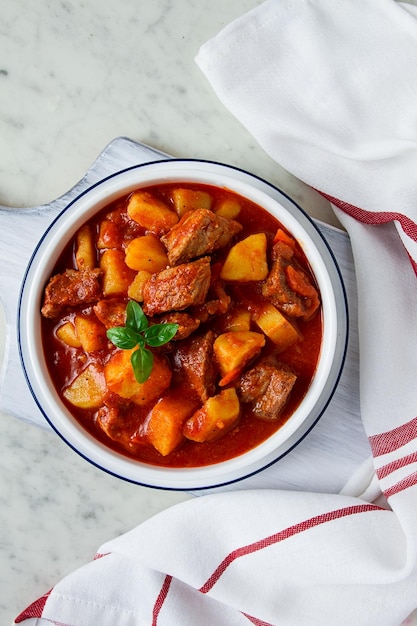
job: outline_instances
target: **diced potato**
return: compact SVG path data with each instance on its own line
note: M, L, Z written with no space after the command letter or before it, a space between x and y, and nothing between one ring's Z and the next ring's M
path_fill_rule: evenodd
M148 192L142 191L136 191L130 196L127 208L129 217L151 232L158 234L165 233L178 222L178 215L166 204Z
M78 270L93 269L96 265L96 252L94 244L93 237L90 226L88 224L84 224L79 230L76 235L76 244L75 257Z
M100 260L100 267L103 271L103 293L105 297L119 295L127 295L128 288L135 276L135 271L128 267L125 262L125 255L123 250L107 249L102 254Z
M120 350L115 352L106 364L104 370L107 386L109 390L124 398L129 399L139 405L145 405L160 398L170 385L172 375L171 370L167 361L164 357L154 353L154 363L152 371L149 377L143 384L136 381L130 360L133 350Z
M128 294L129 298L136 300L138 302L143 302L144 299L143 294L143 290L144 286L149 279L153 275L149 272L144 270L138 272L132 282L129 286L128 290Z
M265 303L252 315L255 322L259 327L271 340L280 350L283 350L300 339L299 332L276 307L269 303Z
M221 437L231 430L238 423L240 412L240 404L236 392L234 388L229 388L222 391L217 395L209 398L204 404L202 408L195 412L185 423L183 431L185 436L189 439L198 442L212 441Z
M178 188L173 190L172 195L175 211L180 218L187 212L193 210L202 208L211 210L213 199L209 193L185 188Z
M213 346L214 353L222 378L219 383L222 386L227 385L241 372L248 362L258 355L265 344L266 340L263 334L251 331L232 331L219 335L216 339Z
M97 249L118 248L122 248L122 238L120 230L116 224L111 220L107 219L103 219L100 223L97 244Z
M223 327L224 331L249 331L251 323L251 314L249 311L242 309L235 309L226 316L225 323Z
M241 210L241 204L236 200L231 198L227 198L217 203L214 211L217 215L231 219L235 219L239 214Z
M127 245L125 252L126 256L125 261L128 267L137 271L143 270L152 273L158 272L165 268L169 263L165 247L158 238L152 235L145 235L134 239Z
M106 391L106 385L102 369L94 364L89 364L74 380L63 392L64 397L72 404L77 407L85 409L94 409L98 408L102 405Z
M63 324L57 329L56 334L60 341L71 347L77 348L81 348L81 343L77 335L75 327L72 322L68 321Z
M87 352L91 352L105 348L107 344L106 331L105 326L98 320L91 319L81 315L77 315L75 318L75 328L77 336L83 349Z
M150 414L147 429L147 433L150 443L164 456L168 455L180 445L184 440L183 427L185 422L195 411L197 407L194 400L179 394L170 394L169 393L155 404Z
M267 256L267 241L265 233L258 233L249 236L235 244L230 250L227 256L220 273L220 277L224 280L231 281L245 282L263 280L267 277L268 273Z

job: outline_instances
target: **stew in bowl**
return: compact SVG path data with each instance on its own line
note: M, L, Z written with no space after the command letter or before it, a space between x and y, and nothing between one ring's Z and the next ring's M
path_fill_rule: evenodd
M266 467L290 451L315 424L333 393L343 362L347 331L343 283L332 255L314 224L301 210L264 181L228 166L200 161L172 160L138 166L115 174L88 190L67 207L45 234L28 267L21 295L19 334L23 364L31 390L48 421L69 444L91 462L120 477L150 486L178 489L198 489L233 482Z

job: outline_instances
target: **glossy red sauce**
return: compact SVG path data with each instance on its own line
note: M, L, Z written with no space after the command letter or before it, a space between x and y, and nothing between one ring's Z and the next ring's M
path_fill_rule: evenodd
M303 398L310 384L316 368L322 340L322 319L320 311L309 322L297 321L303 340L294 344L279 354L279 359L291 367L298 376L287 405L277 420L265 421L254 417L247 405L243 405L239 423L234 429L216 441L200 443L187 440L176 450L164 457L149 444L146 437L146 420L151 407L141 407L131 404L126 416L126 430L132 435L132 441L129 449L110 439L95 423L96 410L79 409L68 403L62 395L62 391L79 373L90 362L105 364L116 348L109 343L106 349L87 354L78 348L69 348L56 337L56 330L62 323L62 317L53 320L42 318L43 344L51 378L63 401L82 426L94 437L107 446L126 456L150 464L169 467L195 467L221 462L242 454L258 445L279 429L293 413ZM229 191L206 185L169 184L151 187L147 189L169 204L172 189L179 186L208 191L214 197L214 204L222 198L230 196L238 199L242 207L237 219L244 228L237 238L242 239L250 234L264 232L270 245L281 224L261 207ZM254 309L262 299L260 283L227 284L227 291L233 302ZM111 212L117 211L124 215L127 197L114 202L101 211L88 222L96 234L102 219ZM53 274L62 272L67 268L75 268L74 251L74 241L70 241L58 260ZM131 239L145 233L139 225L129 223L127 231L122 230L123 219L121 220L120 237L123 246ZM190 385L174 376L170 387L182 397L196 394ZM302 250L297 248L297 261L315 284L314 278ZM214 262L222 262L231 246L211 255ZM221 328L221 319L215 318L204 324L205 328ZM94 315L91 305L80 309L82 313ZM274 345L267 339L265 353L274 351ZM65 320L73 318L79 310L65 314ZM168 350L167 359L172 358ZM101 253L97 250L97 259Z

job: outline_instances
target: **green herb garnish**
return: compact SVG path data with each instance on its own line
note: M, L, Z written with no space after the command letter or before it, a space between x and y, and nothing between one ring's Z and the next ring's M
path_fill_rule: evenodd
M126 308L126 325L123 327L114 327L107 330L107 338L117 347L123 349L130 350L138 346L131 356L131 363L136 380L140 383L145 382L149 377L153 367L154 357L152 351L145 346L154 347L159 347L169 342L175 335L178 329L178 324L170 323L149 325L148 320L141 307L137 302L130 300Z

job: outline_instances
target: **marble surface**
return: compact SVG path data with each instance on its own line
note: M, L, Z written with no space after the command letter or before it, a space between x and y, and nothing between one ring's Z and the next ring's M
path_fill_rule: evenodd
M103 148L117 136L126 136L176 156L204 158L226 162L250 170L282 188L313 216L334 225L338 225L327 203L271 160L219 102L193 61L200 45L236 17L260 4L262 0L212 0L209 4L192 0L155 0L123 0L117 4L109 0L65 0L52 3L47 0L3 0L0 33L0 205L15 208L46 204L64 194L80 180ZM117 480L85 463L52 433L25 423L7 414L0 414L0 624L7 624L30 602L50 588L62 576L90 560L102 542L126 531L158 511L193 496L186 494L151 490ZM5 335L3 320L0 329L0 354L4 353Z

